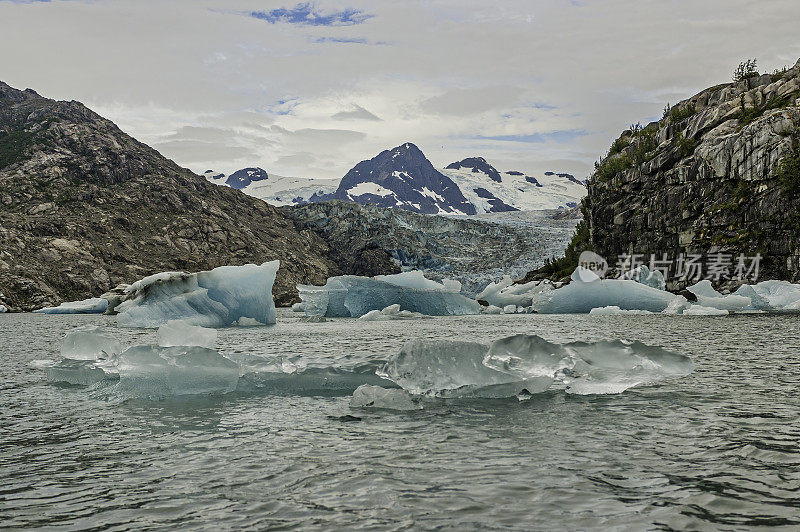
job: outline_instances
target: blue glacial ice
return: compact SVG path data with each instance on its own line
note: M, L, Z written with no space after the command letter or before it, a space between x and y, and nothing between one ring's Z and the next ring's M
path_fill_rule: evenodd
M101 298L92 298L73 302L65 302L56 307L48 307L36 310L33 312L47 314L101 314L105 312L108 306L108 300Z
M570 284L554 290L544 291L534 296L532 306L538 313L589 313L593 308L617 307L621 310L645 310L651 312L663 312L677 296L670 293L630 279L601 279L590 270L579 267L572 274Z
M399 305L400 310L430 315L463 315L480 313L480 306L476 300L467 298L459 293L461 286L457 281L447 281L440 283L426 279L421 272L413 271L394 275L371 277L373 278L349 275L329 278L324 286L297 285L306 315L316 315L328 317L360 317L374 310L380 311L394 305Z
M272 289L280 261L271 261L260 265L224 266L198 273L166 272L147 277L136 282L126 289L126 299L116 309L119 313L117 318L119 326L155 328L171 320L181 320L191 325L207 327L222 327L242 323L275 324L275 307L272 295Z

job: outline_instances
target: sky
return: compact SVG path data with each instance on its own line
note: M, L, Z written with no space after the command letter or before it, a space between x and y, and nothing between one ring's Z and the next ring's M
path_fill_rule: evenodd
M620 132L631 124L660 118L664 105L728 80L740 60L756 57L762 72L793 65L800 57L799 0L342 0L305 3L237 0L0 0L0 79L17 88L32 88L47 98L81 101L128 133L197 173L209 169L225 172L256 165L278 175L340 179L354 164L407 141L417 144L437 167L471 156L483 156L500 169L539 173L550 170L586 177Z

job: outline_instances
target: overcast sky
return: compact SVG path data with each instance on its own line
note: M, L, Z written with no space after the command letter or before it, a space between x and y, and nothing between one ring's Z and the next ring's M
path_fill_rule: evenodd
M196 172L213 169L227 173L245 166L259 166L280 175L341 178L355 163L407 141L415 142L438 167L469 156L485 156L501 170L568 171L585 178L594 162L627 125L659 118L665 103L685 98L706 87L727 81L741 59L757 56L761 71L794 64L800 57L800 0L403 0L360 0L304 3L238 0L0 0L0 79L17 88L32 88L48 98L79 100L116 123L127 132Z

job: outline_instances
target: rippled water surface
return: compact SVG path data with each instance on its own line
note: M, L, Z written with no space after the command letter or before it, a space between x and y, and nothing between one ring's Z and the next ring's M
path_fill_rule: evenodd
M515 333L534 333L554 342L628 338L682 352L695 359L695 373L682 379L607 396L575 396L552 390L521 403L517 399L434 402L413 413L350 409L348 395L245 394L173 399L157 402L107 400L86 388L49 384L30 361L58 357L58 339L70 328L85 324L112 325L114 319L102 316L0 315L0 355L3 367L0 396L0 526L12 528L211 529L327 528L422 529L740 529L771 526L796 531L800 525L800 317L752 315L719 318L668 316L478 316L381 323L337 320L317 324L299 322L295 315L282 311L275 327L220 330L220 352L298 356L312 364L344 368L384 359L409 338L445 338L488 341ZM154 341L154 332L118 329L119 338L128 344Z

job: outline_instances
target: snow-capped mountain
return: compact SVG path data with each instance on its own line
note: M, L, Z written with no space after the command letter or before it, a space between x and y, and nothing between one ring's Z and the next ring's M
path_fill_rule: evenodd
M406 143L391 150L385 150L372 159L360 162L346 174L333 194L312 196L308 201L315 202L337 199L389 208L398 208L424 214L454 214L469 215L477 213L476 206L469 202L457 185L448 177L435 169L418 147L411 143Z
M482 157L469 157L438 171L414 144L406 143L391 150L385 150L372 159L360 162L340 180L287 177L270 174L259 168L248 168L235 172L229 176L209 170L204 175L211 182L240 189L247 194L279 206L321 202L335 199L390 208L398 208L424 214L447 214L460 215L567 208L575 206L586 193L586 186L569 174L546 172L541 176L534 177L515 170L500 172Z
M265 179L254 180L249 184L241 188L242 191L251 196L261 199L270 204L278 206L292 205L308 203L309 198L315 195L320 196L333 193L338 188L339 180L335 179L307 178L289 177L270 174ZM235 172L229 177L224 174L208 170L203 174L210 182L220 185L229 185L230 179L242 170Z
M586 194L586 187L570 174L557 174L553 172L545 172L543 176L535 177L513 170L501 173L482 157L471 157L449 165L442 171L455 182L467 198L476 208L478 213L501 212L519 210L525 211L574 207Z

